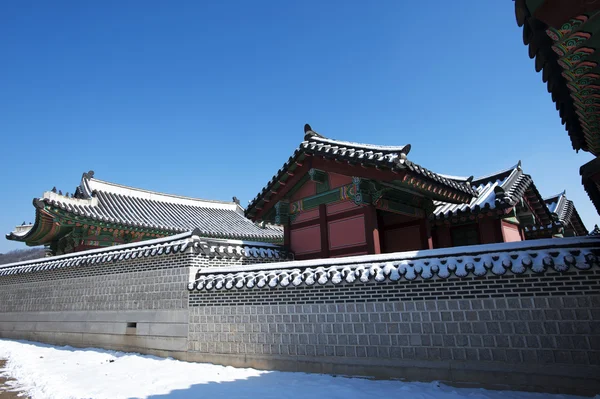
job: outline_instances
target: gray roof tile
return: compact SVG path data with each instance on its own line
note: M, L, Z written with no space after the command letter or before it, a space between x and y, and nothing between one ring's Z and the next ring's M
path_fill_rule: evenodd
M170 233L178 233L198 229L204 237L261 240L280 242L284 238L281 229L261 227L245 217L243 208L235 202L213 201L178 196L144 190L120 185L95 179L92 172L84 174L74 197L69 197L53 192L47 192L35 202L39 207L48 205L92 220L139 228L157 230Z

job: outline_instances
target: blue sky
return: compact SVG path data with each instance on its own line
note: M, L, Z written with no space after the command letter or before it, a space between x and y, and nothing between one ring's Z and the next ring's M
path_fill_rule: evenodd
M410 159L436 172L457 175L483 175L512 166L520 159L544 197L566 189L589 230L598 222L598 216L581 185L578 169L593 156L574 152L549 94L522 41L522 32L515 22L513 1L476 0L419 2L397 1L223 1L3 2L0 6L0 131L1 189L0 234L9 233L17 223L34 220L33 198L54 187L73 193L84 171L94 169L97 178L148 189L201 198L229 200L235 195L245 204L257 194L303 139L303 124L309 122L316 131L332 138L389 145L413 144ZM0 238L0 252L25 246Z

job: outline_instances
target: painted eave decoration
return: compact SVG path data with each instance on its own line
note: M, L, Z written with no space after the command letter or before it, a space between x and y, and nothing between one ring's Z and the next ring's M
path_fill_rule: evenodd
M473 277L482 277L488 275L543 273L547 271L566 272L571 268L586 270L598 265L598 257L600 253L600 236L587 236L582 238L546 239L512 243L482 245L380 255L357 256L338 259L327 259L217 268L199 268L193 273L187 289L193 291L266 289L273 288L291 288L299 286L355 284L411 281L418 279L424 280Z
M256 217L263 209L273 207L272 198L281 191L285 191L288 184L296 174L296 170L301 167L312 158L330 161L343 165L356 166L379 173L389 172L398 174L398 178L407 187L418 192L426 193L433 198L455 203L468 203L476 193L471 187L469 179L461 179L448 177L431 171L408 160L407 156L411 149L411 145L397 146L381 146L336 140L327 138L317 133L307 124L304 129L305 136L299 147L282 167L278 171L256 197L250 202L245 214L252 219L261 219Z
M580 170L580 174L582 178L582 183L584 188L599 214L600 214L600 182L599 178L600 174L600 158L597 157L591 161L581 166Z
M273 244L256 242L232 240L206 239L201 236L201 231L195 230L189 232L162 238L135 243L114 246L108 248L96 249L69 254L8 264L0 265L0 276L10 275L71 267L76 267L108 263L152 257L185 253L213 258L236 259L290 260L294 257L281 246Z
M596 51L600 42L600 2L584 0L516 0L515 5L517 24L523 27L523 43L529 46L529 57L535 59L535 68L537 72L542 71L542 80L546 82L562 121L570 137L574 149L587 151L597 156L600 154L600 54Z

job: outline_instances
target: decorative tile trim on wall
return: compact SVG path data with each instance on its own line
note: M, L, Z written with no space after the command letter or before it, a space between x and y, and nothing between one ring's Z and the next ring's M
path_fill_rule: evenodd
M559 244L556 240L538 240L525 247L522 242L497 245L486 245L438 250L367 256L350 257L342 259L289 262L275 265L261 265L204 269L200 268L192 276L188 290L221 290L290 287L349 283L367 283L371 281L382 283L386 281L445 279L452 277L464 278L470 275L478 277L495 275L500 277L508 272L516 276L529 272L542 274L548 271L565 272L572 268L578 270L587 270L598 263L600 252L600 240L588 238L562 239Z
M116 246L111 248L97 249L59 256L9 264L0 266L0 276L5 276L18 274L51 270L69 267L89 266L108 263L115 263L142 258L151 258L157 256L189 252L200 256L218 259L222 258L243 260L244 259L257 259L263 262L278 261L292 258L291 254L284 250L281 246L265 243L230 240L205 239L198 236L195 231L159 239Z

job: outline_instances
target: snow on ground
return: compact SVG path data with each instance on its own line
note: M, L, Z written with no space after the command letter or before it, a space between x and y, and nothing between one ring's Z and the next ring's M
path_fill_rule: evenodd
M331 398L358 399L362 398L439 399L573 399L577 397L566 395L557 395L476 389L459 389L436 383L411 383L339 377L325 375L285 372L274 372L226 367L209 364L191 363L136 354L94 349L78 349L70 347L57 347L33 342L5 340L0 339L0 357L7 360L5 368L0 371L0 375L14 378L18 384L15 388L23 389L32 399L93 398L152 398L185 399L194 398L265 398Z

